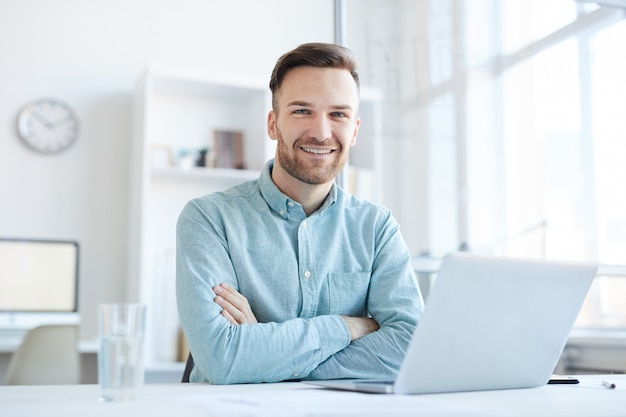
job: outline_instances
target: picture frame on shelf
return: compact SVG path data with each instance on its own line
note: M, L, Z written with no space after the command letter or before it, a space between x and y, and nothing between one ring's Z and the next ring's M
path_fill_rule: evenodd
M174 162L173 153L171 147L167 145L154 144L150 146L150 150L151 162L152 168L168 168L173 166Z
M214 167L218 168L241 169L245 169L243 144L243 132L234 130L224 130L216 129L214 132L214 141L213 145L214 159Z

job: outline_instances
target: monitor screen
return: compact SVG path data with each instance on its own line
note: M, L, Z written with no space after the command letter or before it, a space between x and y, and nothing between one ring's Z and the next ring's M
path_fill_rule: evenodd
M79 246L77 242L71 241L63 241L20 239L0 238L0 312L66 313L77 312Z

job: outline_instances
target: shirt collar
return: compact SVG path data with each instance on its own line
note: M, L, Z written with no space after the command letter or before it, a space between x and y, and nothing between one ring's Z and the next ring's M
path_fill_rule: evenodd
M280 215L285 218L289 217L288 214L293 213L298 210L299 215L304 215L304 211L301 204L282 193L274 183L271 177L271 173L274 165L274 159L270 159L266 164L261 173L259 180L259 187L262 196L269 206L269 207ZM315 213L321 215L325 210L333 205L337 201L338 187L334 182L329 193L319 209Z

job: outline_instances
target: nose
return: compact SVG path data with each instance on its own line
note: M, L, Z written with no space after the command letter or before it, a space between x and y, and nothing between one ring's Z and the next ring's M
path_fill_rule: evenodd
M311 137L321 142L332 138L332 125L330 120L324 115L318 115L317 117L313 118L310 129L309 133Z

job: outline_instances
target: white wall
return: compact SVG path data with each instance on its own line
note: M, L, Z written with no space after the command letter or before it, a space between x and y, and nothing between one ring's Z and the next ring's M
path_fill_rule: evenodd
M132 93L139 75L149 63L154 63L267 77L279 55L303 42L314 41L331 42L334 38L334 0L297 1L283 0L106 0L0 0L0 236L75 239L81 243L80 309L83 317L83 339L95 336L95 308L100 301L124 301L126 286ZM31 151L20 142L16 133L16 117L21 107L31 100L48 96L56 97L72 105L81 121L79 141L66 152L55 156L42 156Z

